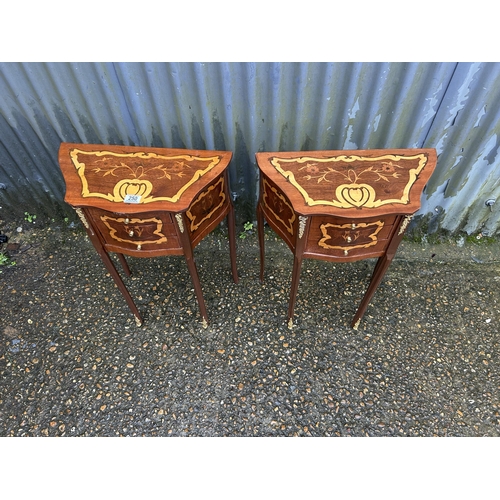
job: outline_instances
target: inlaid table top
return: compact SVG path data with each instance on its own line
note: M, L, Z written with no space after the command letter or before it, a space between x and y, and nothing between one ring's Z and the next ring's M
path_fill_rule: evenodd
M66 192L65 201L74 206L90 206L110 210L117 210L119 204L121 213L136 213L139 204L149 211L158 210L181 212L186 210L197 193L225 170L231 160L232 152L177 149L149 148L126 146L62 143L58 159L66 181Z
M295 210L306 215L321 213L345 217L359 217L367 211L373 216L384 214L399 214L414 213L420 206L420 195L431 174L436 161L436 153L434 149L395 149L393 150L353 150L257 153L256 157L260 169L283 190L290 200Z

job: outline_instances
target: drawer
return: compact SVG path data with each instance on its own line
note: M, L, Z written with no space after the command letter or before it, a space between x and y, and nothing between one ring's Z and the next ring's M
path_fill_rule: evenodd
M167 212L148 212L136 214L121 214L93 208L88 210L89 214L94 222L108 250L120 252L129 250L142 251L157 251L180 248L177 234L171 214Z
M313 216L312 219L305 251L308 253L328 255L340 257L350 257L371 255L384 251L396 220L396 216L388 216L363 220L357 219L346 219L323 216Z

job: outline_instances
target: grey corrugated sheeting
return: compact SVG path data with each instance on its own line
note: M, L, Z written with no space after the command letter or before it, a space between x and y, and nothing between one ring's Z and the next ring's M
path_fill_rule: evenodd
M93 143L232 150L234 154L230 169L231 184L240 218L251 217L256 203L258 174L254 155L257 151L337 149L436 147L439 155L438 165L422 200L421 220L428 220L430 231L441 228L451 231L497 233L500 222L500 161L498 156L500 105L500 63L454 63L0 63L0 202L4 219L7 213L18 216L26 210L36 213L61 214L68 210L63 202L64 184L57 163L57 152L61 141ZM491 198L499 200L490 211L484 202Z
M459 63L444 98L438 109L426 143L435 146L439 155L439 167L431 179L427 189L427 197L424 201L422 212L434 210L440 226L453 232L461 228L469 234L481 230L485 234L498 233L500 214L500 158L498 151L500 144L500 67L499 63L479 64L469 64ZM484 204L489 198L498 200L491 210Z

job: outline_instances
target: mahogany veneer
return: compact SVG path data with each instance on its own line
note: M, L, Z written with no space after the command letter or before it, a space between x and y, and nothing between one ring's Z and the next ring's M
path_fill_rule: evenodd
M130 270L124 255L136 257L154 257L168 255L184 255L194 286L204 326L209 323L193 252L194 247L226 217L228 221L229 245L233 282L238 283L236 262L235 223L234 211L229 192L227 167L232 157L232 152L66 143L62 143L59 152L59 162L66 184L65 201L74 207L86 229L90 239L135 316L138 325L142 324L142 318L110 257L109 251L117 254L126 275L130 276Z
M352 321L352 327L356 329L375 291L382 279L395 254L407 226L413 215L421 207L420 200L423 190L435 167L437 158L435 149L393 149L389 150L366 150L279 152L264 152L255 154L260 172L260 191L257 214L260 254L260 280L264 275L264 218L269 225L287 244L294 255L294 261L288 315L289 327L293 325L293 314L303 257L329 261L348 262L369 258L378 258L368 289Z

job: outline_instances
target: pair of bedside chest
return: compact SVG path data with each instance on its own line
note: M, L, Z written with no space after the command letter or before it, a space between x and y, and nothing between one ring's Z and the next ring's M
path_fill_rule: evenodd
M194 256L194 247L227 217L231 269L234 282L239 283L236 263L235 218L228 182L228 166L232 157L232 152L62 143L59 152L59 162L66 184L65 201L75 209L83 224L91 241L134 315L138 325L142 324L142 317L108 253L115 252L127 277L131 272L124 255L135 257L154 257L168 255L184 255L192 279L204 326L209 322ZM436 164L436 152L432 149L401 149L397 150L369 150L257 153L256 158L260 173L260 193L257 208L261 281L264 273L264 220L289 245L294 257L287 325L292 328L294 307L303 258L345 262L378 257L370 284L351 324L356 328L396 252L410 218L420 207L421 194Z

